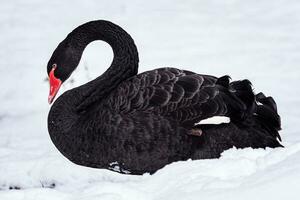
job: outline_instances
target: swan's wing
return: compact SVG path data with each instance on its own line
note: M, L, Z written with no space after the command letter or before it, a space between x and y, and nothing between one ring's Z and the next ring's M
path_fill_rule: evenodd
M210 76L196 74L192 72L171 68L163 68L145 72L131 78L120 85L107 99L107 106L110 106L114 110L121 113L128 113L142 110L145 111L153 112L160 115L167 116L182 123L195 123L201 119L226 113L227 108L226 104L222 101L223 95L219 85L216 84L217 78Z

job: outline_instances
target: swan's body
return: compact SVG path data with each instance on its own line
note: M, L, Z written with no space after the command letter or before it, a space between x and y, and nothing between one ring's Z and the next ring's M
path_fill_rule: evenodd
M162 68L138 74L138 57L137 50L131 37L121 28L109 22L100 20L87 23L77 28L57 47L48 64L48 73L58 80L65 81L76 67L86 44L98 39L106 41L112 46L114 53L114 59L110 68L102 75L96 79L86 84L66 92L55 101L49 113L48 122L49 133L53 142L63 155L75 163L92 167L112 169L116 167L123 173L141 174L147 172L152 173L169 163L180 160L214 158L219 157L221 152L233 146L240 148L249 147L258 148L282 146L278 143L280 122L275 103L271 97L266 97L262 94L254 96L251 87L250 82L246 80L229 83L228 77L217 78L212 76L202 75L187 71L174 68ZM227 124L215 125L196 125L199 121L214 116L230 116L231 122ZM261 105L257 105L256 101L260 101Z

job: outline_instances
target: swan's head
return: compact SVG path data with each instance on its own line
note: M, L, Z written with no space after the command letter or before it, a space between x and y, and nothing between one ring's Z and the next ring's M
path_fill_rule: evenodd
M66 81L70 76L77 66L79 62L81 56L82 55L77 53L76 49L75 49L70 45L68 45L66 40L64 40L64 41L60 43L53 53L49 61L48 60L47 70L50 86L50 90L49 94L48 99L50 105L53 101L60 88L64 81Z

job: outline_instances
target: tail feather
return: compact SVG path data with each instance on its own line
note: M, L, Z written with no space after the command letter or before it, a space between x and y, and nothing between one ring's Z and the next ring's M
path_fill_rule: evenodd
M273 98L271 97L265 97L262 93L258 93L260 94L256 95L256 99L260 104L257 105L257 108L255 113L254 114L256 118L265 129L267 129L270 135L277 138L281 141L281 138L278 131L281 130L281 120L279 115L277 111L277 106Z
M252 85L250 81L246 79L246 80L239 81L235 81L231 83L230 84L230 88L233 89L234 94L245 104L246 108L246 112L248 112L252 113L253 110L255 106L255 96L253 92Z
M229 86L229 97L234 100L232 100L226 101L228 102L231 109L230 117L232 121L241 122L243 122L240 124L247 124L248 122L248 118L252 116L254 112L255 108L255 96L253 92L251 82L248 80L243 80L239 81L235 81L230 83Z
M271 137L279 139L281 142L281 138L278 132L281 128L281 122L280 117L277 111L277 106L275 100L271 97L267 97L262 93L258 93L256 96L253 91L251 82L248 80L235 81L227 84L230 77L225 76L218 79L217 83L225 87L228 85L229 93L229 99L227 101L232 111L231 111L230 115L231 121L237 125L244 126L250 126L257 127L257 129L265 129L261 132L269 134Z
M271 97L267 97L261 92L257 94L256 97L256 101L269 107L275 112L277 113L277 106L275 100Z
M217 80L216 84L221 85L226 88L229 88L230 81L231 77L227 75L226 75L224 76L223 76L217 79Z
M230 117L230 123L225 123L217 125L208 124L200 125L203 133L200 138L202 143L197 147L193 153L192 158L195 159L218 158L224 150L226 150L234 146L237 148L245 148L249 147L254 148L262 148L271 147L269 148L284 147L280 144L281 138L278 131L281 130L281 124L280 117L277 111L277 107L276 103L272 97L267 97L262 93L254 94L251 83L248 80L236 81L229 83L229 76L225 76L218 79L216 83L220 85L221 91L227 95L223 95L224 101L228 107L228 111L225 116Z

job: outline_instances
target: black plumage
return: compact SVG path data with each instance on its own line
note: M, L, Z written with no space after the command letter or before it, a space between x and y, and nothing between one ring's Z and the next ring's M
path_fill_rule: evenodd
M251 83L247 80L230 82L229 76L217 78L213 76L197 74L189 71L172 68L161 68L138 74L138 55L136 47L132 39L122 28L108 21L99 20L86 23L73 30L58 46L49 61L47 67L48 75L55 65L54 75L63 82L70 76L77 66L85 47L94 40L103 40L110 44L114 53L114 59L109 69L99 77L81 86L68 91L61 95L54 103L49 113L48 120L48 130L54 144L63 155L76 164L98 168L117 169L122 173L141 174L147 172L153 173L167 164L178 160L216 158L220 156L221 152L234 146L238 148L253 147L253 148L280 147L279 139L280 121L275 101L261 93L255 96L252 90ZM199 121L214 116L230 116L231 122L227 124L213 125L196 125Z

